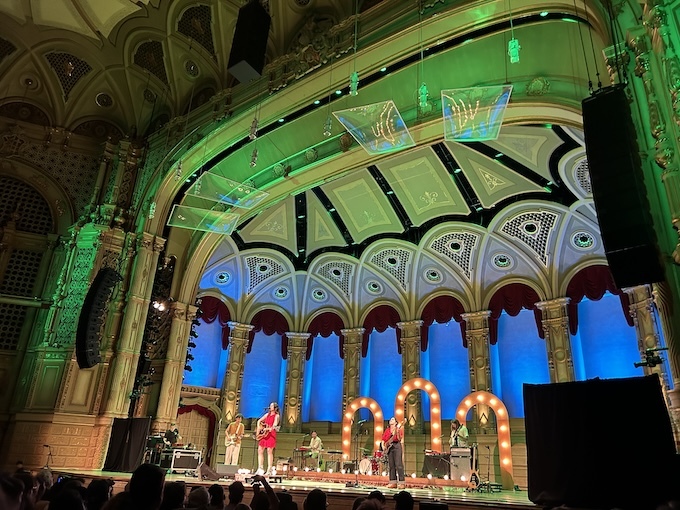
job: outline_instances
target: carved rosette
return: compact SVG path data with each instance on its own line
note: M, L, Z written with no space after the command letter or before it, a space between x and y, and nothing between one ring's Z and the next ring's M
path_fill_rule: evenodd
M412 320L414 321L398 322L397 326L400 330L400 345L402 353L402 383L409 380L420 376L420 353L422 320ZM405 415L409 429L419 432L423 431L422 406L422 396L420 391L414 391L409 393L405 402Z
M559 298L536 303L537 308L542 311L542 325L546 343L551 382L567 382L575 380L569 330L568 307L571 298Z
M361 349L365 328L353 328L349 329L341 329L343 340L344 371L343 390L343 408L340 410L343 412L350 402L360 395L359 385L360 371Z
M310 333L287 332L288 346L287 358L288 358L286 379L285 398L284 409L282 419L282 425L293 432L300 432L302 420L301 415L302 389L302 383L304 371L305 355L307 348L307 344L310 337Z

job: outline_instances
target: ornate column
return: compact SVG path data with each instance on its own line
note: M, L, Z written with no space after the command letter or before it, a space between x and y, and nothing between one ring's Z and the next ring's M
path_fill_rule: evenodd
M188 346L191 323L196 318L197 306L177 302L173 302L170 307L172 318L167 350L163 370L157 413L152 427L154 431L164 431L176 419Z
M230 333L229 340L229 352L227 365L222 387L222 391L220 407L223 413L223 417L227 423L231 422L238 412L240 405L242 380L245 363L246 349L249 340L249 336L254 326L235 322L229 322Z
M343 339L344 372L343 381L343 407L340 411L343 413L351 401L360 395L359 379L360 375L361 346L365 328L352 328L350 329L342 329L341 332Z
M286 336L288 340L287 365L285 396L284 408L282 418L282 425L288 432L300 432L302 421L301 417L302 385L302 381L304 370L305 355L307 348L307 344L310 337L310 333L287 332Z
M491 375L489 346L490 342L489 323L490 310L461 314L466 323L466 338L470 371L470 379L471 391L491 391ZM483 430L490 421L490 412L487 405L477 404L474 408L474 419Z
M134 264L130 278L130 287L119 337L116 342L115 355L112 361L110 372L111 376L110 380L108 397L104 407L104 414L113 417L127 417L131 391L133 387L148 310L155 271L160 253L164 247L165 240L148 233L143 233L137 240L137 249Z
M413 321L398 322L397 325L401 332L400 343L402 354L402 383L421 375L420 364L421 328L424 321L420 320L411 320ZM408 396L405 402L405 415L408 425L408 429L414 433L422 433L424 429L422 410L422 395L420 391L412 391Z
M551 382L566 382L575 380L575 376L571 349L567 307L571 299L566 297L535 303L542 312L542 325L546 343Z

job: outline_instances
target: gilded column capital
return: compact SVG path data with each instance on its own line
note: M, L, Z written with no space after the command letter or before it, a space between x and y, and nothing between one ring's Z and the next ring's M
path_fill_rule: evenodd
M491 310L482 311L466 313L461 314L461 317L465 320L466 324L468 330L473 330L484 329L488 328L488 320L491 314Z
M413 320L409 321L397 322L397 327L400 329L402 338L420 337L420 329L423 324L423 320Z
M233 321L229 321L228 325L230 329L230 337L237 339L248 339L250 332L254 329L253 325L241 323Z
M295 339L306 340L310 338L311 334L307 332L286 332L285 334L288 339L291 340Z
M153 243L153 250L156 252L160 252L164 250L166 243L166 239L163 238L158 236L154 236Z
M136 239L137 245L137 249L143 249L152 250L154 245L155 235L145 232L144 232Z
M350 339L351 338L361 338L365 332L365 328L361 327L357 327L359 328L353 328L341 329L341 333L346 340Z
M536 307L542 311L547 310L566 310L566 306L570 303L571 299L568 297L562 297L560 298L554 298L556 299L542 301L535 303Z

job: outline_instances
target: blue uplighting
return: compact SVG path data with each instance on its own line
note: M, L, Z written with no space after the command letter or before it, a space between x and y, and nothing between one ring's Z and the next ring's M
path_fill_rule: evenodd
M195 327L195 331L199 336L195 339L196 347L192 349L191 353L195 359L189 363L193 371L184 371L184 377L183 384L191 386L198 386L216 388L221 387L222 382L219 377L219 362L222 354L221 341L222 329L217 320L211 324L206 324L201 321L200 325Z
M361 381L362 395L370 397L377 401L383 412L386 420L393 416L396 395L402 384L401 378L402 368L401 355L397 352L396 331L390 327L384 333L372 332L369 339L369 352L366 360L369 364L367 368L362 361L361 374ZM368 391L364 390L366 381L368 381Z
M545 340L539 338L533 311L523 309L515 318L503 313L498 322L498 341L495 346L491 346L491 350L497 351L491 357L498 360L491 368L497 375L500 381L500 389L492 388L492 392L502 399L508 410L510 418L524 418L523 393L523 383L541 384L550 382L550 378Z
M282 403L279 399L280 380L282 371L285 378L285 364L280 354L281 350L281 336L276 334L268 336L261 332L255 334L251 352L246 355L243 379L241 401L239 411L247 418L258 418L264 414L264 409L272 402Z
M313 421L325 421L338 422L342 421L343 374L344 366L343 361L339 356L339 338L333 334L326 339L320 336L314 337L312 355L306 365L304 382L302 414L304 422Z

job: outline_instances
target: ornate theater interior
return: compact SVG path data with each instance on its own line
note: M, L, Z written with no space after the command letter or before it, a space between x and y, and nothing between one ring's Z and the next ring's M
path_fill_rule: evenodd
M281 406L281 423L275 455L278 469L303 475L308 434L315 430L325 443L324 460L307 475L340 484L364 474L376 487L387 484L378 444L387 420L394 415L403 425L406 474L442 491L468 488L468 470L459 477L434 461L449 459L450 422L464 421L487 489L525 492L530 484L524 386L657 376L676 443L680 445L680 280L678 276L680 85L678 2L573 0L261 0L107 0L16 0L0 3L0 466L9 469L19 458L30 468L100 473L118 446L116 429L139 419L150 437L175 427L212 470L225 463L225 428L240 414L250 435L271 401ZM615 138L624 122L605 108L585 123L586 103L604 90L619 90L629 111L629 139ZM619 427L606 400L591 414L572 417L600 431ZM247 7L266 14L271 24L249 30L238 25ZM239 467L256 469L256 440L245 437ZM641 244L653 260L624 254ZM619 154L638 162L628 174ZM624 253L611 247L628 238Z

